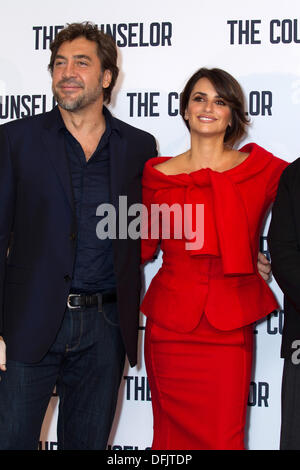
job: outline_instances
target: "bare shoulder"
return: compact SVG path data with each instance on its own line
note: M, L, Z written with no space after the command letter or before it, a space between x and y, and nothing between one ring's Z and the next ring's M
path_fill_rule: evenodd
M237 160L238 158L241 162L246 159L249 155L249 153L238 151L236 149Z
M154 166L154 168L163 173L167 175L173 175L184 172L185 167L184 163L185 161L186 151L185 153L175 156L165 161Z
M242 152L237 150L231 150L228 155L229 156L229 160L227 162L227 166L228 164L229 168L225 168L225 170L233 168L239 165L245 161L249 155L249 153Z

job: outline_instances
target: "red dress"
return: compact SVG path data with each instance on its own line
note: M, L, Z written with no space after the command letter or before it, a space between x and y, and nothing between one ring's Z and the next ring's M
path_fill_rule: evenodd
M151 392L154 421L154 435L152 449L244 449L244 431L252 361L252 324L279 307L277 301L268 286L257 271L257 261L260 233L265 216L275 197L280 176L287 163L255 144L248 144L240 150L249 154L245 161L232 169L220 173L209 169L202 169L188 174L166 175L152 167L172 157L159 157L149 160L145 165L143 177L143 203L148 208L142 243L142 263L152 258L160 242L163 253L163 263L150 285L141 305L141 310L147 317L145 341L145 360ZM177 236L180 223L175 216L171 218L170 236L162 235L162 220L159 229L160 239L153 237L151 211L152 204L164 204L182 206L182 214L186 206L193 207L189 220L182 218L182 225L190 223L190 229L199 229L199 225L195 225L196 204L203 206L204 212L202 227L204 235L202 242L193 249L186 243L193 241L184 237L187 232L182 229L182 238Z

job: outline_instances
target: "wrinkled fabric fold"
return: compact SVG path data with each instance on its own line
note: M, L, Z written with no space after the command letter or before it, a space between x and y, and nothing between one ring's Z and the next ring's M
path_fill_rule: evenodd
M248 223L244 205L238 189L226 175L226 174L210 171L210 175L212 184L214 199L214 207L216 216L217 232L222 235L219 239L220 248L223 265L223 270L225 275L232 274L250 274L254 272L253 259L250 240ZM230 224L229 220L238 221L239 230L236 229L236 224Z
M246 210L237 184L252 178L265 169L273 155L255 144L248 144L241 149L242 152L250 152L245 161L236 167L224 172L217 172L207 168L192 172L188 174L166 175L153 168L157 164L167 160L171 157L157 157L146 163L148 171L144 172L143 181L143 186L150 189L160 191L180 187L184 187L184 204L194 204L195 199L192 195L193 190L209 186L213 192L213 211L215 223L214 233L209 229L209 238L205 236L206 229L204 224L204 233L205 243L201 249L187 250L190 256L202 255L221 256L225 275L244 274L250 274L255 272ZM254 157L263 150L259 161ZM205 219L211 216L205 213L209 208L204 207ZM234 222L230 225L229 220L238 223L238 231ZM247 169L243 170L245 165Z

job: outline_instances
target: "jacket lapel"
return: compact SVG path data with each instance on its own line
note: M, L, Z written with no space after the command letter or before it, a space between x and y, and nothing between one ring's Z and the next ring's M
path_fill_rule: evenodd
M110 140L110 179L111 197L111 201L115 208L118 215L119 207L119 196L126 193L126 183L125 179L127 174L126 167L126 157L127 143L122 134L118 132L114 132L114 136Z
M58 123L61 118L58 107L56 107L47 114L44 132L42 137L45 148L45 154L50 161L59 179L69 204L73 212L75 211L70 170L69 167L66 153L63 133L58 132ZM111 202L115 208L118 217L119 205L119 195L126 195L126 161L127 141L123 136L119 127L118 120L110 116L114 124L114 134L110 140L109 148L110 152L110 180Z
M56 106L52 111L49 112L46 121L44 132L42 137L45 148L45 155L50 161L65 193L68 202L73 212L75 212L73 193L72 188L71 176L66 153L63 133L58 131L57 121L61 119L59 111Z

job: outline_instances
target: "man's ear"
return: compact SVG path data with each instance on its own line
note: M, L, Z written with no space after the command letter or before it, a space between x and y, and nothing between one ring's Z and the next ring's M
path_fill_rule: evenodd
M112 74L110 70L108 69L106 69L103 74L102 85L103 88L108 88L110 85L112 78Z

